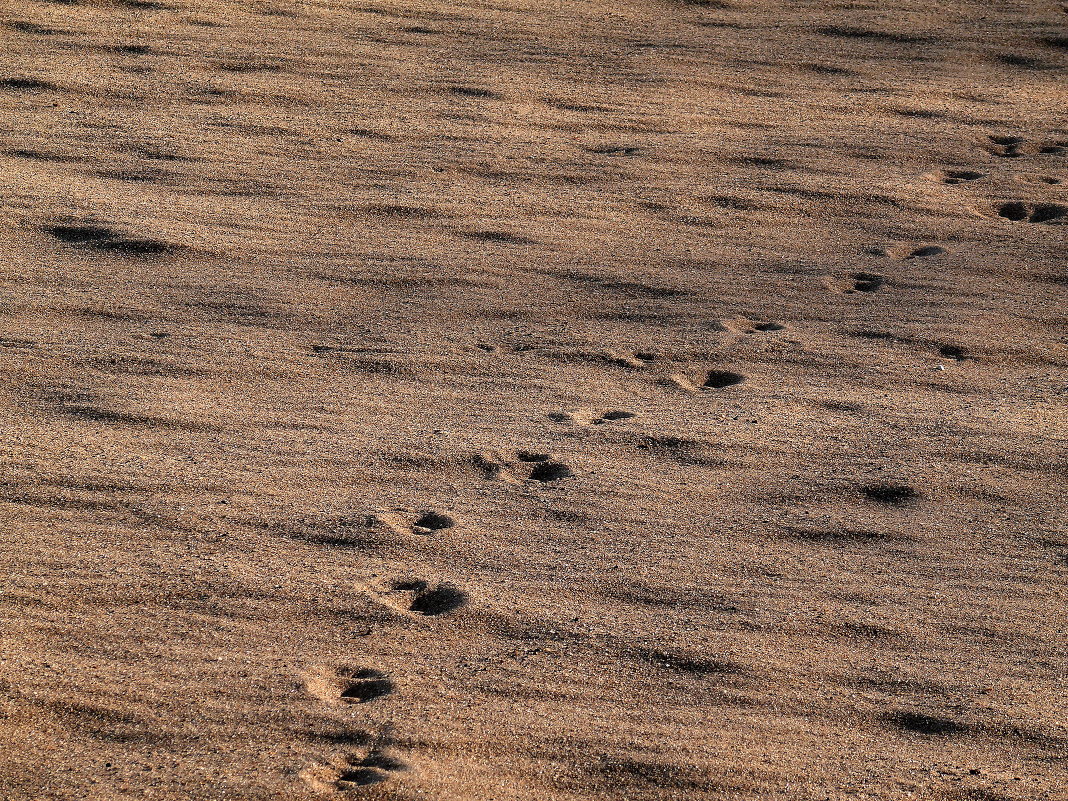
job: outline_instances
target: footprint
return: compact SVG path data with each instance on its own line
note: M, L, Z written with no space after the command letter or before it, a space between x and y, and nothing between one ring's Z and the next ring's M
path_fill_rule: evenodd
M742 336L759 332L765 333L782 331L788 328L786 324L776 321L763 321L755 322L745 317L740 316L732 318L722 318L713 322L709 323L709 328L721 334L729 335L736 340Z
M398 757L388 752L385 747L375 746L364 752L356 752L341 756L330 762L310 765L300 772L300 778L311 788L321 794L336 792L348 795L353 794L368 786L379 784L388 780L396 773L410 770L409 765Z
M746 379L746 375L732 371L715 369L708 372L702 384L698 385L684 374L678 373L661 380L662 385L694 393L709 390L723 389L743 383Z
M1020 148L1024 145L1025 141L1023 138L1014 136L1002 136L989 136L987 141L982 148L991 154L999 157L1014 158L1021 156Z
M1061 179L1054 176L1046 175L1031 174L1031 175L1018 175L1016 179L1024 183L1048 185L1059 185L1063 183Z
M528 475L528 479L544 483L556 481L573 476L573 471L565 464L553 459L550 454L520 450L515 455L520 462L534 464Z
M864 292L869 293L878 291L886 285L887 279L882 275L869 272L857 272L851 274L846 278L841 278L831 275L821 276L821 282L826 289L834 293L851 294L857 292ZM873 255L884 254L886 253L878 249L873 249Z
M637 417L636 413L623 410L609 410L598 416L594 411L587 409L581 409L568 412L562 412L552 413L547 416L555 422L568 423L579 425L597 425L629 419Z
M1017 136L1000 136L991 136L981 145L982 149L995 156L1005 158L1017 158L1027 155L1054 155L1061 156L1068 152L1068 141L1033 142Z
M904 731L917 734L930 735L955 735L969 732L969 727L965 724L949 719L912 711L895 711L882 716L884 721Z
M469 601L468 593L449 583L441 583L434 585L424 579L410 578L403 578L390 581L383 593L374 592L376 599L396 610L421 616L434 617L450 614L467 605Z
M498 94L490 90L478 87L456 85L448 88L449 93L459 96L477 98L497 98Z
M384 674L374 669L345 666L334 670L322 669L314 672L306 677L305 687L309 693L327 703L363 704L393 693L395 683Z
M601 417L593 421L594 424L602 424L630 419L637 417L636 413L631 412L624 410L608 410Z
M592 410L586 409L579 409L568 412L555 412L548 415L548 419L561 423L570 423L578 425L589 425L595 420L595 414Z
M1052 203L1032 203L1021 201L1013 201L997 205L996 210L998 216L1014 222L1048 223L1068 216L1068 207Z
M590 153L599 155L612 156L618 157L623 156L634 156L641 152L642 148L638 146L624 145L604 145L588 149Z
M547 462L551 458L549 454L523 450L521 450L516 453L516 458L523 462Z
M350 791L361 787L380 783L389 779L391 773L408 770L408 765L398 758L378 750L372 750L369 754L361 758L355 755L348 758L348 765L341 773L335 781L336 786L339 790Z
M969 170L939 170L922 176L928 180L949 185L954 185L966 182L974 181L985 177L985 174L977 171Z
M771 321L754 324L754 330L758 332L762 332L766 333L783 331L789 327L786 324L774 321Z
M706 389L721 389L743 383L746 379L745 375L733 371L721 370L716 369L709 372L706 377L702 387Z
M886 252L886 255L897 260L910 260L918 258L928 258L944 254L948 251L939 246L929 245L914 247L906 245L889 248Z
M481 453L476 455L473 460L475 464L484 474L486 478L516 484L521 480L516 477L522 475L525 479L546 483L569 477L575 475L570 467L554 458L551 454L525 450L520 450L514 453L514 460L507 459L496 453ZM591 422L592 415L583 419L562 413L549 416L556 421Z
M456 525L456 519L447 514L431 510L425 512L417 519L413 525L413 532L417 534L426 535L451 528Z
M885 284L886 280L884 276L878 274L867 272L859 272L853 274L851 277L854 283L852 289L846 292L857 291L869 293L880 290Z
M549 461L544 461L537 464L529 474L529 479L543 483L555 482L575 475L569 466L559 462Z

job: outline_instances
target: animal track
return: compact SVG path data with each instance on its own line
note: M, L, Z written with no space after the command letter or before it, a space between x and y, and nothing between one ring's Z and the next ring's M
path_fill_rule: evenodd
M923 176L929 180L946 184L951 185L974 181L985 177L985 174L977 171L969 170L940 170Z
M723 389L743 383L747 378L744 374L727 370L714 369L707 373L700 387L687 376L680 373L674 374L661 381L663 385L680 389L689 392L694 392Z
M743 374L731 371L721 370L711 370L707 375L702 387L709 389L720 389L739 384L744 382L746 378Z
M483 471L487 478L518 484L517 474L524 475L526 479L545 483L557 481L575 475L569 466L555 459L551 454L522 450L516 452L514 461L508 460L495 453L484 453L474 456L474 463ZM553 416L553 419L566 419L565 415Z
M322 671L312 675L305 681L305 687L311 694L328 703L343 703L360 704L369 702L385 696L393 692L395 684L385 674L373 669L352 667L343 667L333 671Z
M1031 203L1020 201L1013 201L997 205L996 210L999 217L1016 222L1043 223L1051 222L1068 216L1068 207L1052 203Z
M350 790L358 787L381 783L387 780L392 772L408 770L408 765L400 759L379 751L374 750L362 759L350 758L348 767L342 771L336 780L336 786L341 790Z
M438 531L442 531L456 526L456 520L452 516L436 511L426 511L416 520L413 526L413 531L418 534L429 534Z
M323 793L334 791L350 794L361 788L382 783L390 779L392 774L409 770L409 765L398 757L388 752L384 746L373 746L364 753L357 752L342 756L328 763L311 765L300 772L300 776L309 787L318 792Z
M789 327L785 324L780 322L771 321L755 324L754 327L754 331L765 333L783 331Z
M947 251L942 247L931 245L917 247L907 246L903 246L891 248L886 251L886 255L892 258L900 260L910 260L918 258L928 258L945 254Z
M999 135L989 137L980 147L993 155L1004 158L1017 158L1027 155L1064 155L1068 150L1068 142L1064 141L1044 142L1032 142L1017 136L1007 136Z
M869 293L877 291L885 285L886 281L882 275L868 272L858 272L851 276L854 282L852 290L846 291L857 291Z
M583 425L593 424L598 425L630 419L637 417L636 413L623 410L608 410L599 416L587 409L549 414L549 418L557 422L568 422Z
M373 592L378 600L390 607L404 612L422 616L435 617L452 613L467 605L469 598L466 592L449 583L440 583L435 586L423 579L411 578L402 578L390 581L383 592Z

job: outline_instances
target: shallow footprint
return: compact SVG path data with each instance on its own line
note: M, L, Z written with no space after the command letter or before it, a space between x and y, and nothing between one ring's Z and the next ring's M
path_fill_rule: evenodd
M334 782L339 790L350 791L360 787L380 783L389 779L391 773L408 770L408 765L398 758L377 750L360 759L355 755L349 758L349 765Z
M920 258L928 258L945 254L947 251L943 248L935 245L913 246L905 245L890 248L886 250L886 255L897 260L910 260Z
M601 417L593 421L594 424L602 424L630 419L637 417L636 413L631 412L624 410L608 410Z
M824 275L820 279L825 288L832 292L850 294L857 292L873 293L881 289L887 284L886 278L880 274L868 272L851 273L847 278L839 278L832 275Z
M396 773L410 770L409 764L381 748L373 748L365 753L353 753L342 756L328 763L311 765L300 772L300 776L306 784L319 793L338 792L349 794L355 793L366 787L387 781Z
M534 464L527 476L529 480L545 483L557 481L575 475L570 467L554 458L551 454L524 450L516 451L516 456L520 463Z
M969 170L941 170L934 172L922 176L928 180L951 185L974 181L985 177L985 174L977 171Z
M385 674L374 669L350 666L344 666L335 670L325 669L317 671L306 677L305 686L309 693L328 703L366 703L385 696L393 692L394 682Z
M629 369L640 369L646 367L651 362L656 361L656 355L648 352L636 352L631 354L610 350L605 352L605 357L610 361L622 367Z
M598 416L592 410L586 409L574 410L576 411L552 413L548 416L552 421L564 423L572 423L578 425L597 425L629 419L637 417L636 413L623 410L609 410Z
M401 578L390 581L385 592L378 595L380 601L396 610L422 616L435 617L452 613L467 605L469 601L468 594L454 585L447 583L432 584L426 580L414 578Z

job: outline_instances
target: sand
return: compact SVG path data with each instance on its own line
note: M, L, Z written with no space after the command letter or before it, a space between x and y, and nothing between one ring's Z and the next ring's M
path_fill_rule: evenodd
M1013 801L1068 799L1068 533L1065 529L1068 273L1068 6L1055 2L813 2L621 0L617 2L217 2L213 0L9 0L0 11L0 377L0 633L0 799L381 799L445 801L699 799Z

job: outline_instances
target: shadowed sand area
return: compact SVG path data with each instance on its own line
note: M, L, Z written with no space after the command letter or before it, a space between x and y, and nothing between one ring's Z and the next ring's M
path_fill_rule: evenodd
M1064 801L1068 796L1066 445L1068 413L1068 7L1062 2L773 2L761 0L218 2L214 0L9 0L0 9L0 800L17 801L392 799L396 801L772 800Z

